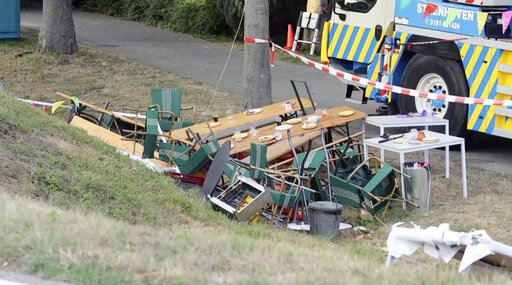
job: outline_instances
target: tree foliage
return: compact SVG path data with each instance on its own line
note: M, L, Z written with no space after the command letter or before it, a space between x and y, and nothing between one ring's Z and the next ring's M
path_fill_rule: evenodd
M150 24L156 26L180 32L185 32L193 34L216 34L224 32L227 26L222 15L217 11L215 0L86 0L83 6L85 10L103 13L112 16L121 17Z
M243 14L244 0L79 0L83 2L83 9L142 22L167 29L194 34L234 34L237 29ZM296 22L300 11L305 9L307 0L269 0L271 35L286 33L286 24Z
M218 10L222 15L227 25L231 28L233 32L236 32L243 13L244 1L242 0L217 0L216 6Z

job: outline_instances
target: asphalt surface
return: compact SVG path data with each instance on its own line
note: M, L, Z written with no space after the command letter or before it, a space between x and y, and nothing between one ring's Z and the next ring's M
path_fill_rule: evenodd
M78 11L74 11L74 17L77 39L81 44L100 49L106 52L130 59L188 78L214 86L216 85L229 53L229 46L212 43L207 41L129 21L122 20L106 16ZM284 100L295 96L290 84L290 79L303 80L307 81L314 100L318 102L320 107L330 107L346 104L357 108L370 114L374 113L377 105L372 103L366 105L356 104L345 101L344 97L346 86L335 77L313 69L303 64L295 64L283 62L277 62L271 70L272 74L272 96L274 101ZM512 155L511 140L479 134L475 134L468 142L467 155L468 164L473 164L505 172L512 167ZM242 93L243 59L243 52L234 49L219 88L238 93ZM33 29L38 29L41 21L41 11L40 4L33 4L24 2L22 6L22 26ZM369 137L377 135L377 128L367 127ZM454 154L451 159L459 159L460 155Z

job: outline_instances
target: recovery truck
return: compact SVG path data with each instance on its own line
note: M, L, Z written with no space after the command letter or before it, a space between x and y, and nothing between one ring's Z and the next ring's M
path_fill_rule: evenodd
M321 57L323 63L341 69L351 71L377 81L422 91L476 98L512 100L512 41L508 21L512 15L512 0L336 0L331 20L325 24L322 38ZM508 107L478 104L472 105L445 102L440 100L427 101L426 99L390 93L369 86L364 90L363 101L371 99L383 104L388 114L418 112L431 108L436 114L449 120L450 133L454 135L465 135L466 129L512 139L512 109ZM351 88L347 88L347 99L351 96ZM506 29L502 29L502 23L506 24Z

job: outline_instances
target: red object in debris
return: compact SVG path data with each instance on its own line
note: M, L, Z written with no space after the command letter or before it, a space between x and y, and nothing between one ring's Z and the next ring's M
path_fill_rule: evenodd
M200 186L203 186L205 179L204 177L194 175L190 175L173 172L165 172L165 174L172 177L173 179L178 180L182 182L188 183Z
M287 42L285 47L284 48L284 49L289 50L291 50L293 46L294 39L294 35L293 26L292 24L288 24Z

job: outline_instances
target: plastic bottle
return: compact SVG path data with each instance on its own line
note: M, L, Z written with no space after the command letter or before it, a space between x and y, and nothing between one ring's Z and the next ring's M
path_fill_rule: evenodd
M433 107L431 99L427 99L426 104L426 117L428 118L432 117L433 113Z

